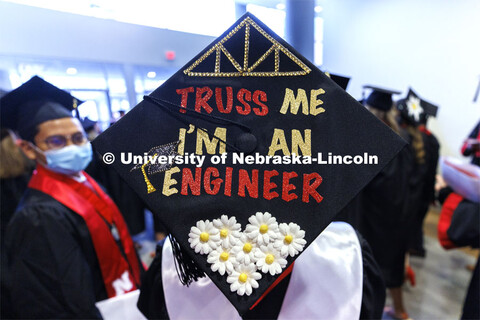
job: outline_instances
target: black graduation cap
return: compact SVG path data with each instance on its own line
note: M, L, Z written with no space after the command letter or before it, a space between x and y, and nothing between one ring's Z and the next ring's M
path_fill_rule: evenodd
M402 99L397 102L397 109L399 110L401 117L406 123L415 124L425 124L429 116L435 117L438 111L438 107L431 103L423 99L410 87L406 98Z
M371 89L372 91L368 97L363 101L365 104L377 109L384 111L390 110L393 105L392 94L399 94L402 92L369 85L364 85L362 89Z
M312 64L250 13L246 13L230 28L122 118L93 141L94 147L101 157L110 152L116 159L112 165L158 216L174 238L174 254L179 261L178 270L183 282L187 284L203 272L215 283L241 315L252 308L279 276L327 226L335 216L402 148L405 142ZM144 158L141 168L133 160L136 155ZM198 157L205 157L201 167L195 157ZM162 166L169 157L176 162ZM174 154L168 146L176 145ZM331 164L335 155L337 164ZM150 165L155 173L149 174Z
M87 117L85 117L81 122L83 128L85 132L92 130L97 122L98 121L94 121Z
M430 116L436 117L439 108L438 106L433 104L430 102L423 99L422 100L422 104L424 108L425 113Z
M346 90L347 87L350 80L350 78L348 77L343 76L335 74L327 73L328 76L337 84L343 89Z
M28 81L16 89L3 96L0 100L1 120L1 127L9 128L18 131L21 137L32 142L36 132L36 127L40 124L46 121L67 117L72 117L72 111L76 109L83 101L78 100L67 92L56 87L36 75Z

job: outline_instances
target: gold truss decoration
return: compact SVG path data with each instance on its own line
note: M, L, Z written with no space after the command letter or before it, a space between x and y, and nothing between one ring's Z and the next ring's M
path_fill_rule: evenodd
M263 77L286 76L301 76L309 73L312 70L286 48L266 32L248 16L222 39L206 52L183 72L189 76L212 77L235 77L248 76ZM248 62L250 38L250 26L254 27L259 32L273 44L253 65L248 66ZM228 40L245 26L245 39L243 67L237 62L223 45ZM215 68L214 72L193 72L192 70L210 56L215 51L216 56L215 63ZM280 71L280 51L282 52L302 69L302 71L292 71L284 72ZM255 68L269 56L273 51L275 55L275 70L270 72L254 72ZM238 72L221 72L220 67L220 59L222 51Z

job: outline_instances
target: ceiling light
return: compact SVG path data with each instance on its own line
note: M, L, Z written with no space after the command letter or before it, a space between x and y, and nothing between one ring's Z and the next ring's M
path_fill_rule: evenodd
M147 73L147 77L152 79L153 78L157 77L156 76L156 72L155 71L151 71Z
M281 3L280 3L276 5L276 9L280 10L284 10L285 8L285 4Z
M73 67L69 67L68 69L67 67L66 73L70 75L76 75L77 73L77 69Z

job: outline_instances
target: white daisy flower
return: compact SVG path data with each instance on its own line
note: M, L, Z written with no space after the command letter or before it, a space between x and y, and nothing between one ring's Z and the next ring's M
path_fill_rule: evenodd
M247 265L251 263L255 263L257 260L255 257L255 251L257 248L256 244L252 240L242 233L240 238L232 249L232 254L235 255L236 261L239 263L243 263Z
M214 219L213 224L219 231L220 236L223 247L230 248L237 242L240 237L241 225L237 222L235 217L230 218L226 215L222 215L220 219Z
M191 227L188 240L192 249L194 249L196 253L205 254L209 253L220 245L220 235L218 229L214 228L213 223L208 220L205 221L201 220L196 223L196 228L195 226Z
M230 286L230 290L237 293L238 295L243 296L245 293L248 297L252 293L253 289L257 289L259 285L257 281L261 279L262 275L258 272L256 272L256 268L254 264L244 265L246 264L240 264L235 267L233 271L227 278L227 282L231 284Z
M407 102L408 112L409 116L413 116L416 122L420 120L420 116L423 112L423 109L420 102L420 99L416 97L412 96L410 96Z
M288 225L285 223L280 223L279 226L279 237L275 240L274 244L274 248L280 251L281 256L285 258L289 255L293 257L303 250L303 249L306 244L305 235L305 231L300 229L300 226L294 223L289 223Z
M234 267L239 264L236 261L235 256L231 254L231 248L226 248L219 246L217 249L210 252L207 258L207 262L211 264L211 268L214 272L218 271L223 276L226 271L229 275L233 271Z
M262 246L257 250L255 251L255 255L257 259L256 266L264 273L270 273L273 277L273 275L281 273L283 268L285 268L287 261L285 258L281 257L280 252L274 248L273 244L269 244L268 246Z
M267 245L271 240L275 240L277 236L278 230L278 223L276 222L276 218L272 217L270 213L266 212L265 213L257 212L256 215L253 215L248 219L250 223L246 226L245 233L251 239L259 245Z

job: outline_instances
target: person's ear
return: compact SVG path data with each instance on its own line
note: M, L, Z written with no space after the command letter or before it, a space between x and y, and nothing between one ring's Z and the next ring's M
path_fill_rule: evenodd
M37 154L35 151L35 149L31 142L24 140L19 139L18 141L17 139L17 144L19 147L28 158L32 160L37 160Z

